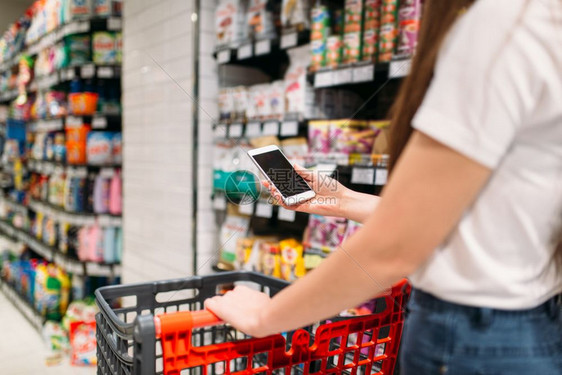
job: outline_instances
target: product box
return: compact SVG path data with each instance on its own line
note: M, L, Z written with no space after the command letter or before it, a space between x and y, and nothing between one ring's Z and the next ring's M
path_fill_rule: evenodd
M345 0L344 17L344 33L352 33L361 32L362 28L363 1L363 0Z
M335 67L339 66L342 62L342 54L343 46L342 37L339 35L335 35L327 38L326 65L330 67Z
M244 37L243 29L244 21L244 10L240 0L220 0L217 5L215 15L215 19L216 43L218 47L225 46L238 42Z
M343 63L347 64L348 63L355 63L361 61L361 42L362 44L361 36L361 32L352 32L344 34L343 47Z
M110 64L115 63L117 59L116 38L114 33L110 32L94 32L92 42L93 60L95 64Z
M385 24L381 26L379 39L378 58L378 62L390 62L393 57L396 45L397 28L396 28L395 24Z
M310 10L311 0L283 0L282 4L281 15L281 23L283 28L294 28L298 30L310 29L310 22L311 18L310 14Z
M327 38L330 34L330 27L331 23L330 19L330 15L328 7L322 5L318 5L313 7L311 13L312 18L311 29L311 40L323 40Z
M275 7L279 2L271 2L268 0L248 0L246 16L246 27L248 30L250 38L263 39L275 37L276 33L274 22Z
M311 66L311 70L315 71L325 66L326 64L326 55L327 47L325 39L318 39L316 40L312 40L310 46L311 44L311 55L312 61Z

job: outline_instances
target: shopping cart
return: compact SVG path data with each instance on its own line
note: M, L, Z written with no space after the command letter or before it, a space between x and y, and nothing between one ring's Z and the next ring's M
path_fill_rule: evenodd
M246 285L273 295L288 285L284 281L249 272L229 272L207 276L139 284L103 287L96 291L96 300L100 310L96 317L97 327L97 339L98 375L145 375L162 374L166 375L255 374L392 374L395 367L404 318L404 307L410 291L409 285L403 281L376 300L376 311L370 315L355 317L338 317L292 332L261 338L251 338L221 322L211 313L202 309L204 300L240 284ZM122 298L131 307L115 307Z

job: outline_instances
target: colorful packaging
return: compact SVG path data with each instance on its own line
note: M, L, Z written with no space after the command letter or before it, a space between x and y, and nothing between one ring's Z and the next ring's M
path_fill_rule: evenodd
M288 281L293 281L304 276L306 271L304 267L303 247L301 243L294 239L288 239L286 240L280 241L279 245L281 256L281 278Z
M372 61L376 60L378 52L378 43L379 29L368 29L363 32L362 58L362 61Z
M79 18L88 17L92 15L92 9L93 9L91 0L68 0L68 6L71 19L72 18Z
M112 145L112 153L113 163L118 165L122 164L122 134L121 132L117 132L113 134Z
M375 137L376 137L377 133L369 124L367 121L357 120L349 120L335 120L330 123L330 129L329 138L331 142L330 147L332 153L342 153L347 155L354 154L370 154L372 150Z
M97 364L96 347L96 324L94 320L90 322L74 322L70 323L70 330L71 362L73 365L82 366L94 366Z
M344 17L344 33L360 33L362 29L362 20L363 4L363 0L345 0Z
M105 177L100 174L96 178L94 189L94 212L98 214L105 214L109 212L110 188L110 179Z
M121 215L122 211L122 181L120 172L116 171L113 176L110 183L109 211L113 215Z
M248 264L252 250L254 242L254 238L238 238L236 246L236 260L235 269L245 269L245 265Z
M315 71L325 66L326 66L326 57L327 47L325 39L317 39L315 40L311 40L310 47L311 45L311 56L312 60L311 67L311 71Z
M243 217L231 215L228 214L220 230L220 242L221 246L220 253L221 260L229 265L233 265L236 260L236 244L238 239L245 236L249 227L249 220L247 217Z
M381 13L381 25L388 24L396 24L398 21L398 0L382 0Z
M240 0L220 0L217 5L215 15L216 44L220 47L223 46L227 46L232 43L237 42L243 38L243 33L244 15Z
M330 121L309 121L308 130L309 150L311 154L318 153L323 154L327 154L330 150L330 140L329 136L330 126Z
M265 241L261 243L260 251L261 255L261 272L266 275L274 277L281 278L281 256L278 242L267 242Z
M116 32L115 35L115 40L116 58L116 62L118 63L122 63L123 40L122 33L123 32Z
M281 80L272 82L269 89L269 103L270 115L267 117L269 118L281 120L283 118L285 111L284 88L285 83Z
M312 8L311 14L312 18L311 29L311 40L325 40L330 34L330 28L331 24L330 19L330 13L328 7L321 5L317 5Z
M365 0L364 7L365 7L364 18L364 30L371 29L377 29L380 27L381 15L381 10L382 0Z
M344 38L343 42L344 46L343 53L343 63L355 63L361 61L361 32L354 32L352 33L348 33L344 34Z
M90 35L71 35L64 38L65 47L68 52L68 63L71 65L78 65L85 64L91 61L91 40Z
M314 91L307 79L307 69L310 63L311 56L310 51L310 46L304 46L290 49L288 52L290 60L290 65L285 74L284 80L285 84L285 102L286 104L285 113L294 114L306 118L312 118L314 109Z
M89 165L109 165L113 163L113 145L114 133L110 132L92 131L87 135L87 160Z
M382 0L381 15L381 27L379 37L378 62L388 62L392 60L395 52L398 33L398 0Z
M364 61L375 61L378 53L378 43L380 28L381 12L381 0L365 0L365 10L363 34L362 59Z
M400 23L406 21L410 21L414 20L418 21L421 19L422 9L422 0L402 0L399 7L398 14L398 19Z
M399 35L396 56L402 58L412 57L414 54L417 47L419 28L420 26L418 21L403 21L400 25Z
M283 0L282 4L281 17L282 28L295 28L298 30L310 29L310 0Z
M333 68L339 66L342 62L342 54L343 46L342 37L339 35L335 35L327 38L327 46L326 61L326 65Z
M111 1L113 0L94 0L94 13L98 16L107 16L111 15Z
M246 120L246 113L248 106L249 99L248 96L248 89L244 86L238 86L231 89L226 89L231 91L229 92L230 98L222 98L228 102L223 103L223 108L221 112L221 118L222 116L222 111L225 111L228 119L232 116L233 120L242 121ZM229 109L229 105L230 105L232 109Z
M307 226L308 234L308 241L311 247L329 252L336 250L343 240L347 227L347 223L345 219L332 217L327 217L316 215L310 215L308 227Z
M97 64L111 64L117 62L117 58L116 39L115 34L111 32L94 32L93 35L92 45L93 57L93 62Z
M274 9L275 5L280 5L276 2L271 2L268 0L248 0L248 6L246 16L246 25L249 31L250 37L254 37L257 39L271 38L275 37L274 13L275 15Z

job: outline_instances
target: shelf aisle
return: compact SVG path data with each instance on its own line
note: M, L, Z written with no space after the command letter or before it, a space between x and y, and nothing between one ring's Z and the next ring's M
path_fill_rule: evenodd
M50 367L45 367L45 360L48 355L47 349L43 342L40 334L32 325L9 300L4 293L0 293L0 330L2 333L2 340L0 340L0 360L3 374L18 375L38 374L49 375L92 375L96 373L96 369L92 367L84 368L70 366L66 359L61 364Z

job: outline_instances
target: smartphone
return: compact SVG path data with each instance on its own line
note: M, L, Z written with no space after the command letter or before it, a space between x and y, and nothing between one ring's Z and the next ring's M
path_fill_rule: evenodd
M300 204L314 197L315 193L308 184L295 170L289 161L279 148L278 146L272 145L247 151L252 160L271 184L279 191L285 204L290 205Z

